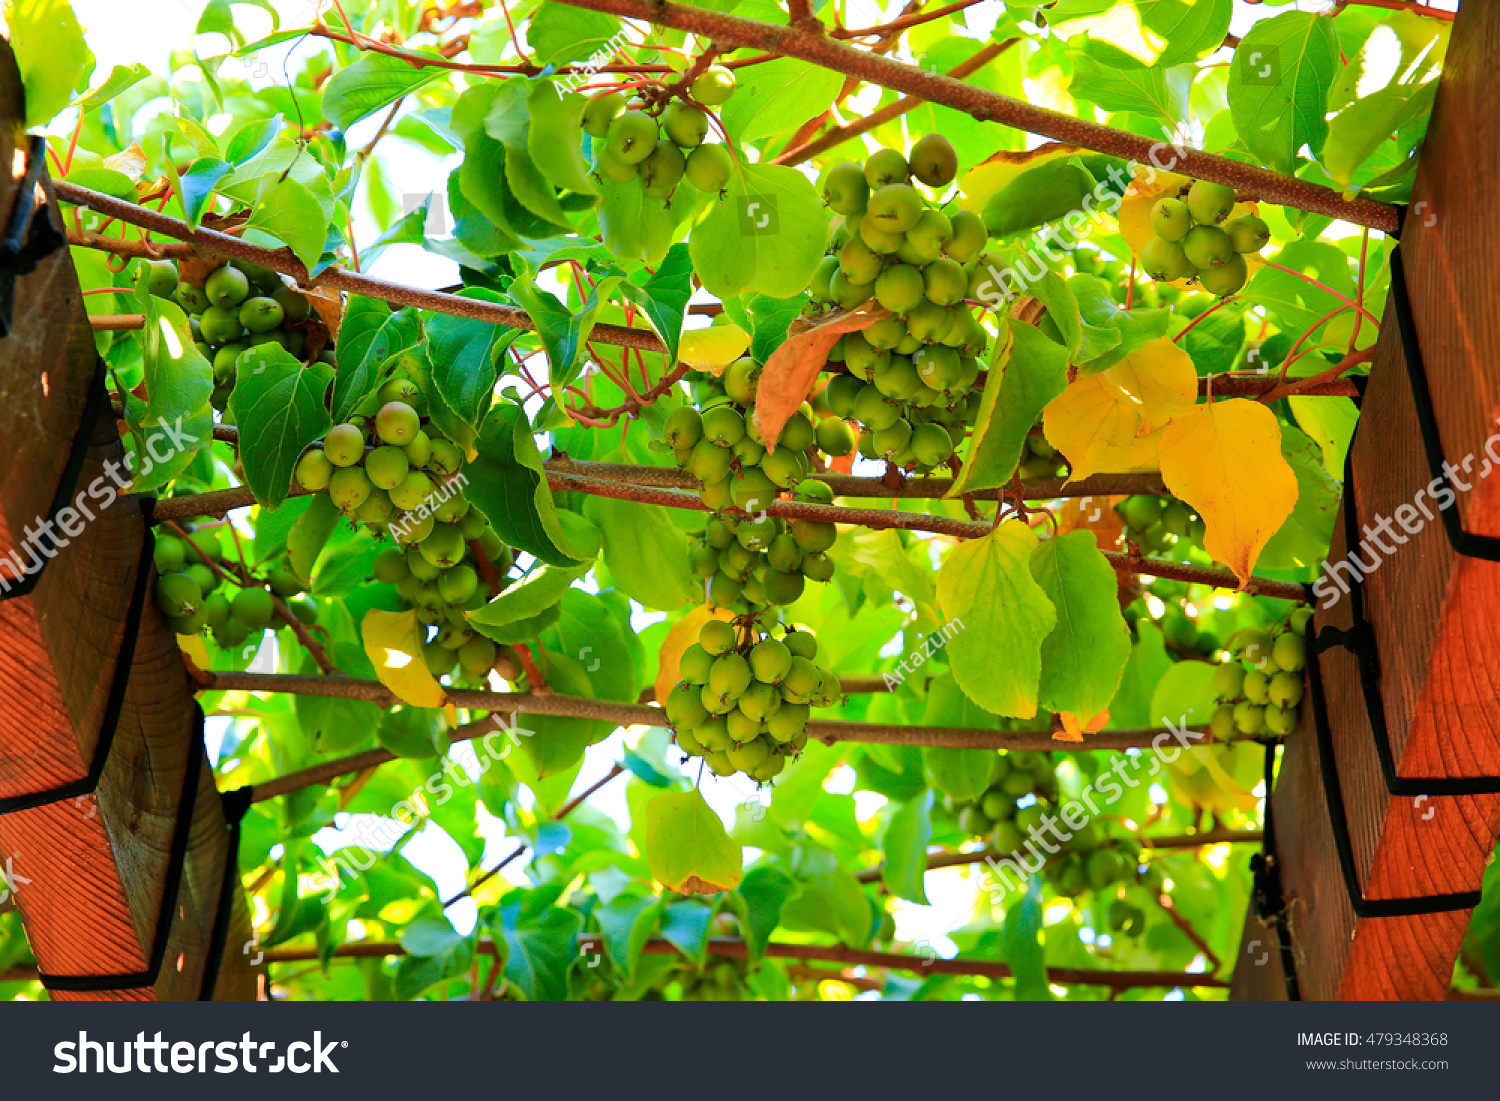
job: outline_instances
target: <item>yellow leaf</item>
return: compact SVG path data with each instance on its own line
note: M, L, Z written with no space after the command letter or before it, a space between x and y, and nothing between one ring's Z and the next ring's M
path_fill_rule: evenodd
M1197 375L1190 358L1169 339L1159 337L1108 370L1076 380L1044 409L1043 427L1047 441L1064 454L1072 466L1071 479L1081 479L1097 472L1121 473L1155 469L1160 431L1175 415L1192 406L1197 394Z
M362 621L362 636L366 652L374 666L379 680L400 699L415 706L435 708L444 706L448 701L443 688L429 671L421 649L421 631L414 611L394 613L371 608Z
M1212 556L1226 564L1243 582L1248 579L1263 547L1290 515L1299 497L1296 475L1281 454L1281 428L1274 414L1265 405L1246 399L1232 399L1196 406L1174 419L1161 435L1160 467L1167 489L1192 507L1205 521L1204 547Z
M697 370L710 372L716 376L720 375L729 363L742 356L749 346L749 335L733 323L683 331L678 350L679 360Z
M191 658L199 670L207 671L211 669L211 660L207 652L202 634L194 634L187 636L177 636L180 649Z
M670 692L680 679L680 659L685 650L696 642L704 624L711 619L732 620L733 612L720 608L711 608L707 605L697 605L669 630L661 646L659 654L659 670L655 685L656 701L664 705Z

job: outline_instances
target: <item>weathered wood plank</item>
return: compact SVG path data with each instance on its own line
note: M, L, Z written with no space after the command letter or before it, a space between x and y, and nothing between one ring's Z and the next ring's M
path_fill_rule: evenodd
M1382 706L1399 777L1500 776L1500 565L1456 556L1436 515L1442 495L1434 496L1393 305L1388 303L1351 456L1357 515L1364 530L1358 556L1369 567L1364 611L1374 628L1380 659ZM1500 284L1492 260L1500 251L1500 214L1488 199L1488 182L1500 168L1500 132L1493 123L1500 97L1500 5L1464 4L1457 19L1400 249L1444 450L1459 482L1458 507L1470 532L1500 535L1500 478L1478 478L1500 409ZM1300 983L1305 998L1439 999L1445 996L1471 911L1356 919L1341 876L1326 805L1310 708L1305 705L1302 725L1289 742L1274 798ZM1500 796L1394 797L1386 789L1353 654L1336 648L1320 658L1332 740L1356 865L1365 898L1397 898L1478 890L1500 826ZM1315 615L1318 628L1351 624L1350 599L1345 595ZM1338 563L1346 553L1341 515L1330 560Z
M95 794L0 816L0 860L14 872L14 893L34 954L47 975L105 975L145 971L159 920L171 921L171 941L155 988L52 995L62 999L197 998L229 839L209 767L200 765L194 778L198 793L180 890L163 908L163 888L192 739L200 737L191 690L174 637L148 595L112 750ZM113 496L98 479L123 463L124 451L108 409L80 430L91 444L79 483L93 516L58 551L32 593L0 602L0 798L47 790L87 774L102 723L147 530L135 498ZM0 342L0 435L8 460L0 474L0 554L17 546L47 517L94 379L95 349L70 256L63 248L17 281L13 331ZM11 165L19 142L20 86L10 48L0 42L0 120L0 163ZM254 998L255 979L242 955L230 947L218 986L219 997ZM249 939L249 921L241 895L230 944ZM0 175L0 212L9 212L16 181ZM50 193L42 217L57 217Z

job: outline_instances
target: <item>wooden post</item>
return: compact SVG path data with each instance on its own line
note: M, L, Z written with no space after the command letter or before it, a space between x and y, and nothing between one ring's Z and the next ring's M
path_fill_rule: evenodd
M1388 304L1352 451L1351 472L1362 545L1354 549L1367 567L1364 608L1378 650L1381 706L1398 777L1500 777L1500 564L1455 554L1440 518L1402 343L1393 302ZM1490 192L1500 166L1500 4L1465 3L1457 16L1400 248L1425 375L1444 452L1454 471L1458 514L1469 533L1500 535L1500 483L1485 444L1500 428L1500 216ZM1340 870L1325 796L1311 704L1304 703L1302 725L1288 742L1273 799L1301 996L1310 999L1442 999L1472 914L1469 909L1405 916L1355 918ZM1352 652L1333 648L1320 659L1333 752L1359 882L1365 899L1390 899L1477 891L1500 829L1500 795L1422 796L1388 793ZM1339 600L1315 616L1316 628L1352 626L1351 597L1337 592ZM1342 512L1329 562L1340 563L1346 552Z
M147 532L138 500L129 496L105 500L125 457L108 404L95 402L92 423L84 416L96 374L95 346L69 251L64 245L15 280L12 329L0 342L0 436L7 460L0 470L0 555L20 548L51 514L76 435L89 445L76 485L93 519L67 518L83 528L63 546L44 536L29 544L56 550L31 593L0 601L0 801L50 790L87 776L106 713L117 657L127 650L125 620L140 569L151 568L142 551ZM155 985L90 992L53 991L54 1000L198 999L228 853L228 833L210 768L189 749L202 732L178 647L148 589L113 745L94 793L0 815L0 856L41 972L54 976L104 976L147 971L159 921L170 923L171 938ZM0 44L0 228L13 208L26 158L20 77L9 44ZM249 915L235 875L230 933L215 993L222 998L254 998L257 980L240 948L250 939ZM194 810L179 890L164 900L169 852L193 760ZM44 171L37 219L61 220Z

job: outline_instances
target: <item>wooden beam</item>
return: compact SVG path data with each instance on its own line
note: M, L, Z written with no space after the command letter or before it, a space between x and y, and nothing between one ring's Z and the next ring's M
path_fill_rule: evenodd
M96 383L97 353L69 251L62 246L15 280L13 327L0 342L0 438L9 444L0 480L0 553L21 547L49 517L76 435L88 445L76 486L93 517L70 514L63 540L29 540L55 552L32 591L0 602L0 799L33 795L87 777L107 716L118 659L132 662L106 764L94 792L0 815L0 854L39 969L48 976L110 976L148 971L159 921L172 931L155 985L86 992L53 991L54 1000L133 1000L198 998L226 859L228 834L209 767L188 751L202 729L176 641L147 590L133 653L125 622L140 570L149 568L147 529L136 498L111 493L125 455L107 403L88 404ZM0 162L15 164L23 92L11 48L0 42ZM243 894L235 892L230 942L216 989L219 997L254 997L256 979L235 947L251 936ZM185 791L195 792L186 858L176 893L165 899L170 851ZM51 219L61 238L57 204L43 173L37 219ZM0 172L0 226L10 216L19 181Z
M1334 762L1323 761L1305 703L1302 726L1288 742L1274 806L1300 986L1303 998L1443 999L1472 911L1357 918L1341 876L1320 768L1336 768L1359 883L1367 900L1478 891L1500 827L1500 795L1391 796L1383 776L1354 654L1334 648L1320 658ZM1350 460L1362 562L1374 568L1364 586L1364 610L1378 650L1380 706L1397 775L1423 778L1500 776L1500 564L1456 556L1437 514L1394 300L1386 310ZM1500 479L1479 477L1494 465L1484 453L1500 411L1500 280L1492 261L1500 252L1500 219L1488 191L1500 167L1500 5L1469 3L1459 11L1400 247L1413 318L1444 453L1458 476L1458 514L1469 531L1500 536ZM1325 586L1316 626L1346 629L1352 625L1351 597ZM1339 563L1347 551L1341 512L1330 562Z

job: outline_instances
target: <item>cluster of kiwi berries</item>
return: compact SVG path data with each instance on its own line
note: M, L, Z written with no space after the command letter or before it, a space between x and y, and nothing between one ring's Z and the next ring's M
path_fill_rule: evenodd
M718 194L728 182L732 167L731 153L725 145L705 142L710 126L707 107L717 107L728 101L736 83L732 71L715 65L698 76L689 88L690 101L675 98L662 107L644 87L635 94L640 97L633 106L621 92L609 92L590 99L583 110L582 127L595 141L593 170L600 178L623 184L639 179L647 197L668 201L684 178L695 188L709 194Z
M1270 229L1262 219L1250 213L1226 221L1236 205L1236 191L1230 187L1201 180L1195 181L1176 196L1161 197L1152 207L1151 222L1155 235L1141 250L1142 268L1152 279L1163 282L1195 278L1205 290L1220 297L1240 291L1248 277L1246 254L1257 253L1270 241Z
M470 504L457 478L465 462L462 450L421 414L426 405L419 386L410 377L393 377L357 407L349 421L335 426L300 458L295 472L297 482L308 490L324 492L352 522L393 537L398 545L382 551L373 564L377 580L395 586L402 599L416 608L418 622L438 630L423 649L429 669L438 677L460 667L468 676L483 677L499 656L496 644L476 633L462 614L486 604L491 595L480 583L480 567L475 548L504 576L510 565L509 553L483 513Z
M930 189L946 189L956 176L957 156L949 140L934 133L917 140L907 157L895 149L879 149L863 165L847 162L830 168L821 181L824 201L837 216L828 254L816 273L811 287L812 309L831 304L850 311L872 301L891 313L866 329L844 335L829 353L829 362L842 364L846 374L831 379L824 396L832 415L860 423L859 454L923 473L946 463L977 413L979 394L972 390L989 337L966 301L989 275L984 248L988 238L982 218L968 210L946 215L911 182L913 178Z
M1150 551L1162 554L1174 548L1184 550L1193 545L1201 545L1205 528L1204 521L1186 504L1178 499L1148 494L1131 495L1114 507L1125 525L1124 538Z
M1057 815L1058 786L1049 755L1036 752L1001 753L992 764L988 789L975 799L956 807L959 828L986 840L1003 857L1024 849L1033 828L1042 830L1044 814ZM1135 882L1137 862L1128 842L1104 837L1095 821L1086 822L1045 864L1042 872L1058 895L1076 897L1089 890L1102 891L1114 885ZM1026 806L1017 805L1030 797Z
M747 614L730 621L714 619L704 624L697 641L683 653L679 666L682 679L671 691L664 705L680 748L689 755L702 757L715 775L728 776L740 770L759 783L769 782L784 769L787 758L800 753L807 741L806 727L812 706L831 706L841 697L838 678L816 664L817 642L810 632L767 622L764 614Z
M1256 628L1239 631L1228 640L1230 657L1216 672L1214 686L1220 703L1211 718L1210 731L1216 739L1227 740L1235 736L1284 735L1295 729L1304 688L1303 677L1307 657L1304 632L1313 610L1300 606L1269 631Z
M249 583L233 589L224 583L219 571L204 563L204 557L222 565L226 560L217 527L201 527L190 531L186 540L170 534L158 535L153 552L156 571L155 598L173 630L181 636L210 631L216 644L225 649L236 648L253 635L257 636L270 624L274 610L272 593L290 601L289 608L302 622L316 622L316 605L306 600L289 600L304 592L301 581L284 563L273 563L262 578L248 577Z
M189 315L189 324L197 349L212 365L214 386L210 401L214 409L224 414L236 378L239 356L250 347L275 342L300 360L306 350L306 332L301 324L307 320L311 307L307 298L285 283L276 272L235 259L209 273L201 286L181 278L177 265L169 259L145 261L149 293L175 301ZM325 363L334 364L333 349L324 349L318 356Z
M835 565L825 552L837 541L834 523L802 519L787 521L767 515L767 506L787 491L797 500L830 504L834 494L826 483L811 477L817 437L812 408L806 403L786 421L774 452L768 451L750 410L761 367L746 356L724 371L722 395L701 383L696 396L711 403L701 411L690 405L679 406L668 418L662 431L680 466L700 480L702 500L714 510L689 547L694 574L705 581L708 601L716 607L741 609L790 604L802 595L806 580L829 581Z

